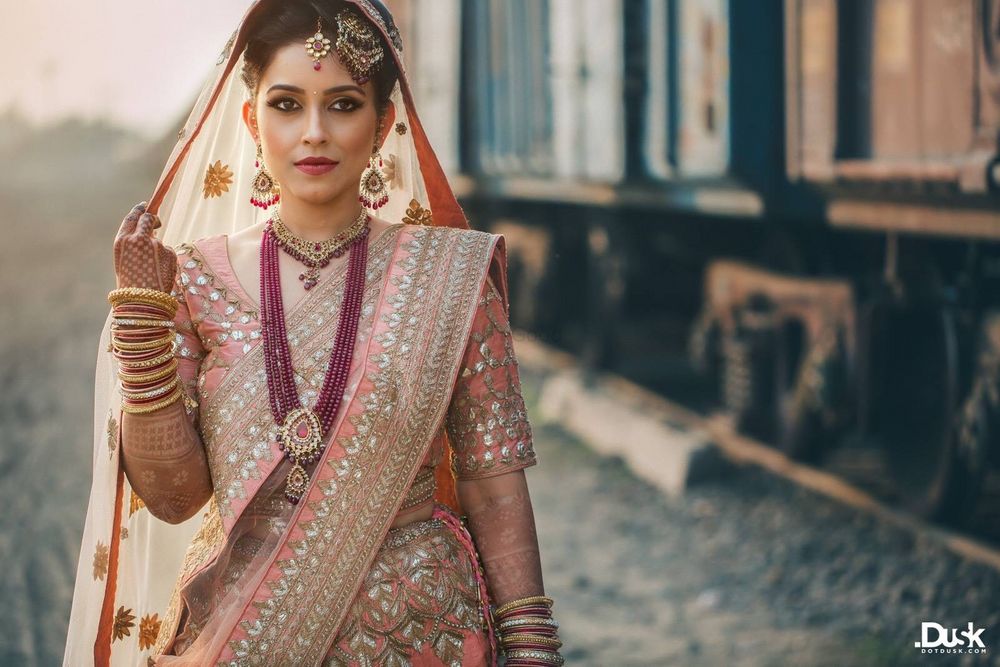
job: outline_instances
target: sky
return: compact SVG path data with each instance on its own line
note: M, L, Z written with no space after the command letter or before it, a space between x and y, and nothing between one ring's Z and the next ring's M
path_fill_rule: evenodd
M82 1L55 0L51 2L5 2L0 23L0 112L12 107L42 127L70 116L91 119L105 118L155 139L182 121L223 46L248 7L251 0L92 0Z

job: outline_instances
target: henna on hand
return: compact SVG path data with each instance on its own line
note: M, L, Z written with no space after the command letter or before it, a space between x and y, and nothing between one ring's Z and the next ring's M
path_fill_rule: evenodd
M176 253L153 235L153 231L163 225L157 216L146 212L146 204L143 202L135 206L123 220L114 242L114 263L118 288L127 287L149 288L169 292L176 276L177 266Z
M177 402L159 410L145 414L123 413L122 418L122 459L125 472L131 486L154 516L169 523L179 523L193 516L210 498L213 488L206 456L201 439L187 415L182 402Z
M541 565L533 512L523 469L491 477L458 481L458 493L483 565L492 600L498 605L514 599L544 594Z

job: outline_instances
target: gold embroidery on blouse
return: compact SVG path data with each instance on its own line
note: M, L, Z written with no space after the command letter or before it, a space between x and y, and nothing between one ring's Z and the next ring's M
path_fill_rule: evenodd
M475 346L477 352L470 365L464 366L453 397L446 424L455 453L451 463L457 476L467 479L497 474L501 467L530 465L536 460L530 427L517 374L517 366L510 327L504 320L498 319L495 307L490 307L491 303L499 301L499 296L491 283L480 301L480 307L485 310L489 322L482 331L473 331L470 335L469 346ZM488 343L499 332L503 342L502 356L498 356ZM486 388L483 394L473 394L471 383L478 375Z
M436 518L411 524L391 532L380 549L322 667L345 667L356 664L383 665L411 663L413 647L430 647L433 655L445 665L462 664L464 632L478 630L480 624L478 586L467 555L445 524Z
M251 319L259 323L259 313L251 304L242 302L209 268L195 245L188 243L181 243L176 246L176 253L179 259L187 257L179 266L174 296L180 299L185 291L190 294L198 296L199 313L191 312L187 330L199 336L206 351L216 344L223 344L229 337L229 330L238 322L243 325L249 324ZM214 341L201 335L200 326L207 319L223 329ZM221 301L225 306L221 312L212 305ZM182 322L177 327L182 328Z

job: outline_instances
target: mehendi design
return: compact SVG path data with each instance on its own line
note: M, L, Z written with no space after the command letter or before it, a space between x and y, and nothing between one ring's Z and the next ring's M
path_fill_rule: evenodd
M512 487L504 494L495 489L479 504L466 508L470 531L473 535L482 561L494 603L501 604L506 601L541 593L543 589L540 559L535 524L529 495L522 475L509 475L510 479L496 477L496 484Z

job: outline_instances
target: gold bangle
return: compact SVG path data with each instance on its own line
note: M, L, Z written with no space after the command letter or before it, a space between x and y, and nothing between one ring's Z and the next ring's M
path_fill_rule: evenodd
M168 332L157 338L146 341L129 343L113 340L113 344L116 349L127 351L140 351L152 349L173 343L174 334Z
M123 389L121 392L123 397L131 400L155 398L165 394L176 386L179 378L176 375L172 380L163 385L150 390L136 393L127 391Z
M118 377L124 381L135 384L148 382L154 380L166 377L176 372L178 367L176 357L172 362L162 369L148 373L142 374L132 374L119 372Z
M118 329L124 326L175 328L176 324L173 320L134 319L115 318L112 322L112 329Z
M121 406L122 411L131 414L144 414L152 412L167 406L177 401L181 397L181 393L178 388L175 392L171 393L169 397L160 402L145 406L139 407L133 407L124 402Z
M558 629L558 622L551 618L539 617L521 617L500 622L497 626L498 631L502 633L509 629L525 625L535 625L546 626Z
M159 356L146 360L130 362L118 359L120 367L130 370L145 368L156 366L173 358L175 358L174 352L170 350Z
M154 305L160 305L168 309L172 308L176 310L178 303L171 293L149 288L126 287L113 290L108 294L108 300L111 305L115 306L132 301Z
M541 661L553 665L560 666L564 664L564 659L559 653L541 650L521 649L513 649L504 653L507 659L523 658Z
M519 607L535 605L541 603L551 608L554 602L553 599L543 595L537 595L513 600L507 602L495 609L494 616L502 616Z
M501 636L501 643L505 644L512 643L529 641L545 645L555 649L562 647L562 643L559 639L528 633L515 633L505 636Z

